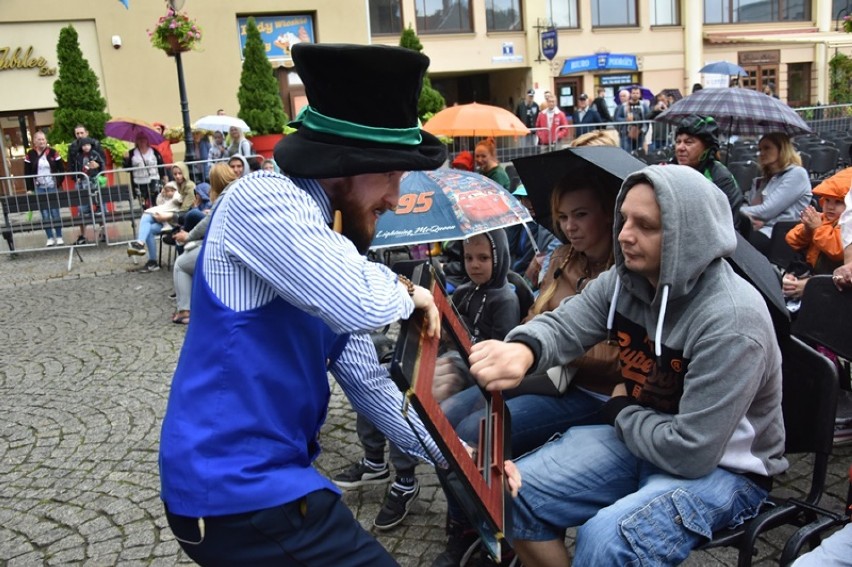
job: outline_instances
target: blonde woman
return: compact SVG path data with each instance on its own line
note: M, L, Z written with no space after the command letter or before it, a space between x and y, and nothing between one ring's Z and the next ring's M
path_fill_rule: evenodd
M740 211L750 218L754 229L750 238L753 245L765 253L768 249L772 228L777 222L788 221L798 221L802 212L811 203L812 195L809 175L806 169L801 166L801 159L787 135L782 133L771 133L763 136L758 143L759 155L758 159L763 175L755 179L747 196L748 205L741 207Z
M188 233L182 232L175 235L175 241L184 246L184 252L176 260L173 273L173 279L177 305L176 310L172 318L172 322L185 325L189 323L192 282L196 262L201 249L200 245L209 224L210 214L211 209L207 209L207 216ZM212 167L210 173L210 199L214 206L218 198L237 177L230 167L225 163L219 162Z

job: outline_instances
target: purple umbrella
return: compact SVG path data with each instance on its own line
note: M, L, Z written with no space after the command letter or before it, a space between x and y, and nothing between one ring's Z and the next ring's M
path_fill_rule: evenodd
M155 128L152 124L140 120L129 118L115 118L105 123L104 129L105 135L111 137L125 141L134 142L140 137L146 138L150 145L156 145L161 143L166 140Z
M677 125L684 118L691 115L710 116L719 124L720 130L730 135L755 136L776 132L786 133L790 137L810 133L811 129L797 113L784 103L773 97L753 90L742 88L704 88L678 101L656 118L657 121Z

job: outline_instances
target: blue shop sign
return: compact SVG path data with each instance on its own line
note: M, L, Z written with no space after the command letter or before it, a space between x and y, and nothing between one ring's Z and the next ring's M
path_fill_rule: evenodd
M565 75L600 70L629 70L634 71L638 70L637 59L635 55L602 53L599 54L568 59L565 60L560 74Z
M282 14L280 15L254 17L257 28L260 32L267 58L272 60L283 59L287 60L292 59L290 51L293 45L300 43L315 43L313 14ZM238 17L237 22L237 28L240 45L241 58L245 49L247 17Z

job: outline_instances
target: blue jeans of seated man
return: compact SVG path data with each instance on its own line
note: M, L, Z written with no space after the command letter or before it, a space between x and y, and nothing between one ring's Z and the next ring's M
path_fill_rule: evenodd
M156 236L162 231L163 225L153 220L153 215L147 213L142 215L140 221L137 239L145 243L147 249L147 253L149 261L157 261Z
M520 395L506 400L510 415L511 439L511 456L520 456L541 446L556 434L562 433L571 427L587 422L596 414L604 402L572 385L561 397L531 394ZM479 442L479 424L483 417L485 400L478 387L473 386L443 401L441 408L461 439L472 445ZM446 490L447 485L439 468L438 475L445 489L449 518L461 522L465 521L464 512L451 491Z
M563 432L570 427L585 422L598 411L604 402L576 387L570 387L562 396L553 396L526 394L508 398L505 403L510 412L512 455L518 457L544 444L555 434ZM461 439L470 444L476 444L479 439L479 425L484 415L485 398L478 387L474 386L462 391L441 403L441 408Z
M738 525L756 514L767 493L747 477L719 468L698 480L677 477L633 455L609 425L574 427L563 435L517 461L523 485L513 505L513 526L509 540L543 541L563 538L566 527L578 526L574 559L575 565L677 565L686 559L692 549L707 541L715 530Z
M47 238L54 238L54 233L57 238L62 238L61 218L60 209L58 208L41 209L40 212L45 229ZM36 194L49 194L58 192L56 187L36 186Z

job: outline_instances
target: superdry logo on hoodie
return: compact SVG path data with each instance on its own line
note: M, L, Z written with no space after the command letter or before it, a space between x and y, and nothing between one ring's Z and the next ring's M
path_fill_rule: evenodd
M628 395L643 405L667 413L676 413L683 390L683 381L688 368L688 362L681 351L675 351L662 344L662 353L660 361L655 360L654 345L644 328L616 313L616 324L621 372L626 384Z

